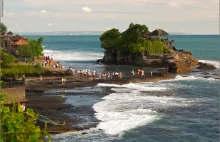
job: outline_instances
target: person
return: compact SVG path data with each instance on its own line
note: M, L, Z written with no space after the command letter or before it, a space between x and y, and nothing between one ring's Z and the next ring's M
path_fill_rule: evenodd
M131 73L134 77L134 68L131 72Z
M144 76L144 70L142 70L141 75Z
M40 77L40 81L43 81L43 77L41 75Z
M151 78L153 74L151 70Z
M23 73L22 78L23 85L25 85L25 75Z
M61 79L62 84L64 84L66 81L66 79L64 78Z
M142 70L138 69L138 77L142 76L141 75Z
M22 108L22 112L25 112L25 103L24 102L21 104Z

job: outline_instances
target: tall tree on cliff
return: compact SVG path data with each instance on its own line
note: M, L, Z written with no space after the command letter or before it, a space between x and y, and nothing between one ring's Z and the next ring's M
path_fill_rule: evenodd
M126 31L125 30L122 34L122 47L123 49L132 53L138 52L140 47L145 47L146 42L144 41L147 41L143 39L142 36L143 33L149 33L148 29L149 28L145 25L136 24L131 26L131 23L129 27Z
M100 37L101 43L101 47L105 49L109 49L112 48L110 49L116 48L114 49L118 48L118 45L120 41L121 36L119 30L114 28L112 29L107 31L103 33Z
M7 31L7 26L2 23L0 23L0 33L6 33Z

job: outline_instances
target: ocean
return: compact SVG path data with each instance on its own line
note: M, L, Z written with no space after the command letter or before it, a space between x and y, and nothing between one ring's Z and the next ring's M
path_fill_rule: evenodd
M214 79L220 77L220 35L171 35L167 38L175 40L174 44L177 49L181 49L193 52L193 57L203 62L215 65L218 69L207 71L195 72L177 75L175 79L156 82L152 82L132 83L123 85L99 83L96 87L87 87L79 89L68 89L67 92L74 94L66 96L66 103L79 107L89 106L95 110L95 117L100 121L97 127L82 131L87 133L85 135L81 135L71 132L62 134L52 135L53 141L66 142L76 142L80 141L85 142L106 142L110 141L117 142L215 142L220 141L220 79ZM55 60L61 61L65 68L71 67L74 69L86 69L99 71L119 71L128 72L135 68L140 68L135 66L118 66L114 65L110 66L100 64L96 64L96 60L100 59L104 56L104 51L100 46L99 35L33 35L35 36L28 35L27 38L34 38L43 37L44 54L51 57ZM88 116L82 116L82 119L88 120L84 123L94 123ZM144 68L145 72L155 70L154 68Z

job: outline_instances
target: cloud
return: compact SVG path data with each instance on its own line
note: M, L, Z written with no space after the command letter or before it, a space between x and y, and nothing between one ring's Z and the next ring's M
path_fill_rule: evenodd
M92 12L91 8L87 7L82 7L82 9L84 12L88 12L88 13Z
M45 10L40 10L41 15L42 14L46 14L48 12Z
M60 24L55 22L52 22L48 23L49 28L50 27L55 26L59 26Z
M52 23L48 23L49 28L50 27L54 25Z

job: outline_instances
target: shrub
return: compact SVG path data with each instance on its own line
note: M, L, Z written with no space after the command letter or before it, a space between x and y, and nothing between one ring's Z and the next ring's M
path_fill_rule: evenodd
M36 69L42 69L40 63L37 63L35 66Z
M6 65L10 64L14 62L16 58L12 55L5 53L1 51L0 52L1 61L2 65Z
M5 76L13 77L13 76L17 77L22 75L23 74L28 75L32 75L41 74L43 72L42 68L39 68L32 65L12 65L14 66L10 66L3 68L2 68L1 72L2 70L2 75Z
M168 48L164 48L163 53L165 54L169 54L170 52Z
M12 142L19 141L43 141L43 137L47 136L49 141L50 141L50 136L46 131L46 123L45 125L45 129L41 130L39 126L36 126L36 121L38 118L38 114L34 113L33 109L28 108L26 112L23 112L23 109L20 103L16 104L14 103L12 108L10 108L6 106L4 106L4 102L7 100L6 96L7 96L5 92L1 91L0 94L1 101L0 106L1 121L0 122L0 141L14 141Z

